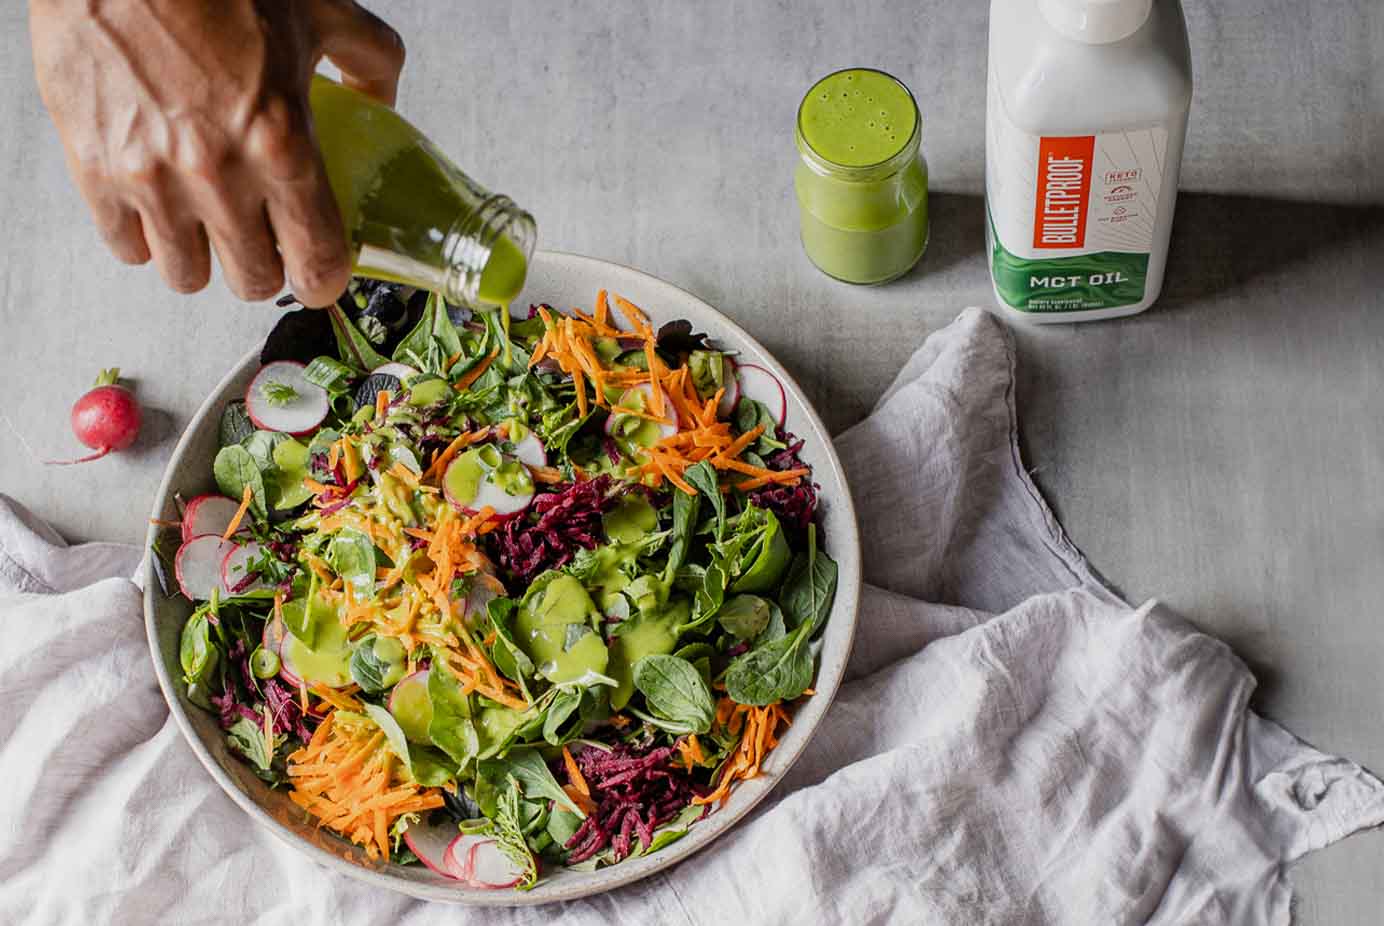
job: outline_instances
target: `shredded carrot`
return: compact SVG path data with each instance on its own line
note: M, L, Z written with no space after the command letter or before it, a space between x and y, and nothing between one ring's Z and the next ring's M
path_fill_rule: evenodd
M288 756L288 773L291 783L290 800L314 816L319 822L365 848L370 859L389 858L389 829L400 816L441 806L444 798L437 788L421 788L402 770L377 727L358 717L345 723L334 710L320 725L307 745Z
M440 478L451 461L460 450L488 436L488 430L482 429L475 431L463 431L436 457L425 472L420 476L421 481L428 481L434 478Z
M590 797L590 789L568 747L565 744L562 748L563 761L571 783L582 796Z
M363 474L363 467L358 453L348 436L343 436L340 440L342 462L348 482L353 482Z
M484 358L468 371L453 385L457 391L464 391L485 373L499 354L499 348L495 348Z
M545 466L529 466L528 468L535 482L543 484L561 484L564 480L563 474L557 468Z
M392 396L390 390L382 390L377 393L376 400L376 409L375 418L377 422L382 422L386 416L389 405L392 400Z
M223 534L222 539L228 541L238 530L245 515L249 508L253 498L253 493L250 485L245 485L240 504Z
M329 491L332 488L314 479L305 477L303 480L303 485L315 494L320 495Z
M421 476L410 469L401 461L396 461L388 471L393 476L408 485L416 488Z
M700 805L709 804L725 799L736 781L754 778L760 774L765 757L778 744L778 729L780 724L786 726L792 722L779 701L763 707L738 704L723 696L718 702L714 725L732 734L740 733L740 741L720 769L716 788L706 795L693 798L693 803Z
M731 459L737 457L745 449L762 435L765 429L765 424L760 424L743 434L722 451L720 456L725 459Z
M676 749L686 770L690 771L705 760L705 756L695 733L677 740Z

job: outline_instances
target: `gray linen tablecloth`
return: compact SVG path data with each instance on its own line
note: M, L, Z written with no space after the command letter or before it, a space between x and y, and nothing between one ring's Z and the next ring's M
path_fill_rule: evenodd
M0 507L0 922L8 923L245 921L290 924L443 923L714 924L738 923L1282 924L1290 918L1286 864L1355 830L1384 821L1384 786L1354 763L1318 752L1247 709L1255 679L1228 648L1151 602L1132 609L1106 589L1062 531L1023 468L1016 443L1013 340L993 316L969 309L920 348L869 418L836 440L860 513L867 581L849 678L806 753L768 802L712 848L666 873L611 894L558 908L472 911L384 894L318 868L252 825L201 769L170 719L151 670L137 589L128 579L139 551L106 543L69 547L12 501Z

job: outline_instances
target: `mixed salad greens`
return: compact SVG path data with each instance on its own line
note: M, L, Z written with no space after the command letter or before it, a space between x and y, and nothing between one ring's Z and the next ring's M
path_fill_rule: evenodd
M336 307L288 312L271 335L245 398L225 408L213 474L220 491L185 503L174 567L181 592L197 604L182 633L181 661L189 699L218 715L230 748L319 822L381 860L424 865L473 886L529 888L546 864L589 870L667 846L760 769L791 719L790 704L811 693L820 637L836 591L836 564L820 547L814 521L818 499L798 441L784 430L785 396L773 374L724 354L682 320L654 329L640 309L602 290L591 313L535 305L524 319L458 310L427 293L361 279Z

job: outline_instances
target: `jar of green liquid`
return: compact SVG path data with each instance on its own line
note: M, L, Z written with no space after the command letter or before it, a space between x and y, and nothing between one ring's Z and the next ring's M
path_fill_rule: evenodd
M404 283L438 292L452 304L470 306L508 306L523 288L536 234L534 219L506 196L489 193L459 169L427 138L393 109L325 77L315 76L311 85L310 100L325 166L353 248L357 275Z
M852 68L829 74L810 89L799 106L795 136L800 158L795 177L803 245L810 259L823 272L845 282L865 284L885 283L907 272L919 260L928 242L927 167L920 150L921 120L914 97L898 79L875 69Z

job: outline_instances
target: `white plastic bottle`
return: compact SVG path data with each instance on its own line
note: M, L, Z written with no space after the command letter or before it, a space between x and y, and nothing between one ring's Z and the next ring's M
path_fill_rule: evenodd
M1192 86L1191 66L1185 24L1178 0L992 0L990 13L986 159L987 246L996 298L1009 315L1037 323L1103 319L1142 312L1157 299L1163 282Z

